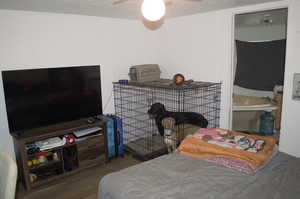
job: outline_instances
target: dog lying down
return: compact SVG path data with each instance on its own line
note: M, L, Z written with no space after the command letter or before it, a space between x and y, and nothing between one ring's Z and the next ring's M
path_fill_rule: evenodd
M189 124L204 128L206 128L208 124L208 122L203 115L193 112L174 112L168 111L166 110L164 105L160 103L154 103L148 111L148 115L149 114L151 118L154 118L159 132L161 136L164 136L164 140L168 148L169 152L173 151L182 139L184 139L185 135L181 136L178 136L177 132L175 132L175 126L182 124Z

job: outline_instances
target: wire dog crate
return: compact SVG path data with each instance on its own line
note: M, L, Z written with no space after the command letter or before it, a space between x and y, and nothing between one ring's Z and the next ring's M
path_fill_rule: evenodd
M193 82L189 84L179 85L174 85L172 80L162 79L158 81L140 83L136 82L122 83L113 83L115 111L117 116L121 117L123 119L124 139L126 150L130 151L139 158L145 160L153 158L166 153L167 149L164 139L164 137L159 134L154 119L151 119L147 113L153 103L162 103L168 111L183 112L194 112L202 114L208 121L208 128L219 128L220 112L221 83L201 82Z

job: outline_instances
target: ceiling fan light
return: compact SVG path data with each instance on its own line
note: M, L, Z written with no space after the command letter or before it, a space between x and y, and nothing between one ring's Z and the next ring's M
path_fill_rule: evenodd
M162 0L144 0L142 4L141 9L143 15L147 20L152 21L156 21L161 19L165 14L166 7L164 1Z

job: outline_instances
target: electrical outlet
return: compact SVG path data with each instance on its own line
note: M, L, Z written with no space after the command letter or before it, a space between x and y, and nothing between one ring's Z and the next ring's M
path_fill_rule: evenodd
M299 100L300 102L300 73L296 73L294 74L293 87L293 94L292 98L295 100Z

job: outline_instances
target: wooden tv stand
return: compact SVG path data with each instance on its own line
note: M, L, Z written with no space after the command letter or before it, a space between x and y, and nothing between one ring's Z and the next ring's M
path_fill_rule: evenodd
M105 121L96 119L94 123L90 124L85 120L72 121L35 129L12 134L14 142L16 157L18 166L19 178L23 183L27 190L47 183L56 179L61 178L92 166L101 165L107 161L106 123ZM48 138L59 137L70 134L75 130L85 129L97 126L101 128L98 135L86 137L85 139L77 140L73 143L49 149L42 152L36 152L28 154L26 147L27 146L37 141L48 139ZM46 157L46 162L39 161L39 155Z

